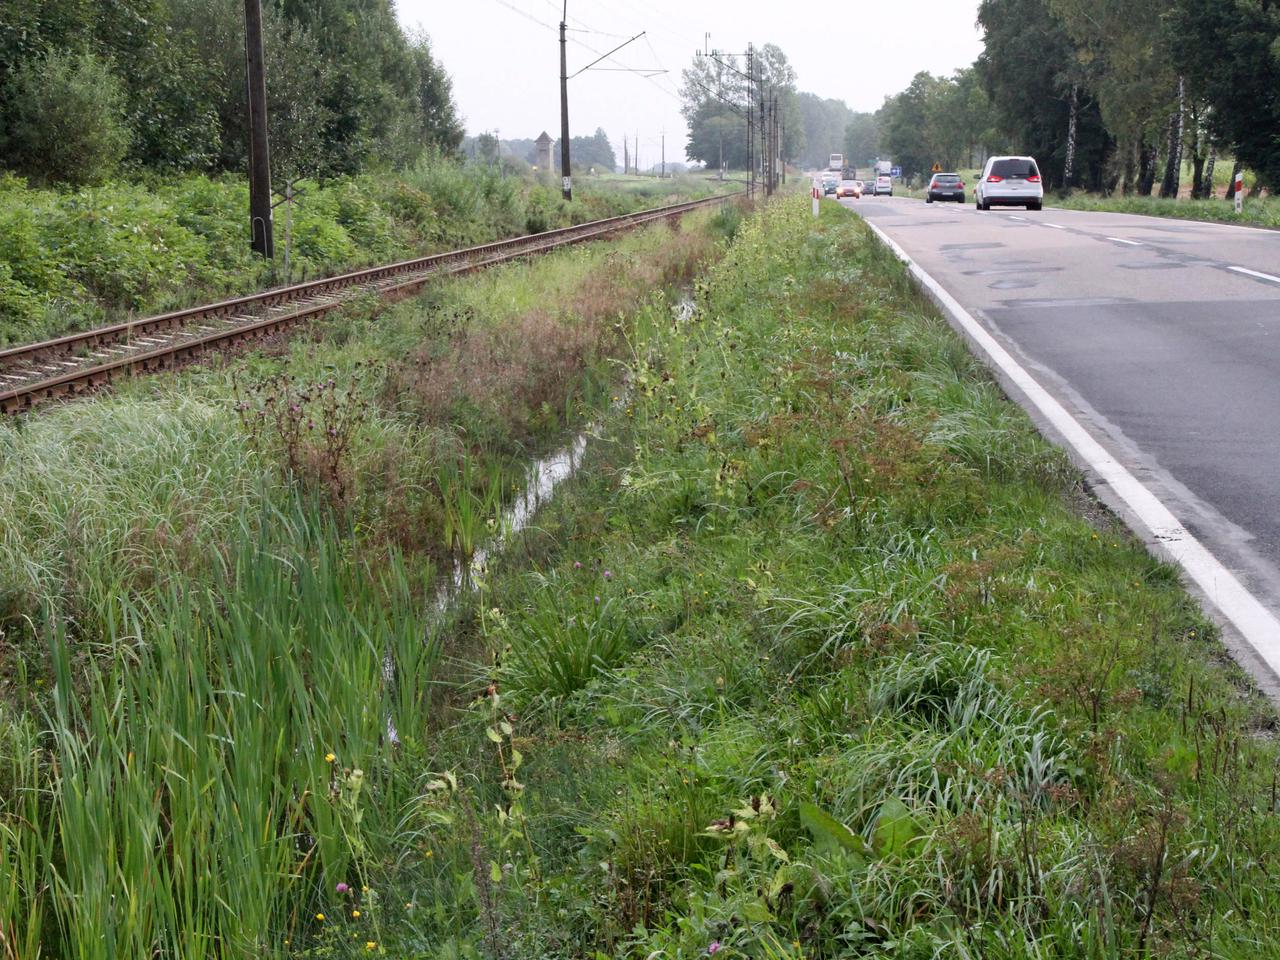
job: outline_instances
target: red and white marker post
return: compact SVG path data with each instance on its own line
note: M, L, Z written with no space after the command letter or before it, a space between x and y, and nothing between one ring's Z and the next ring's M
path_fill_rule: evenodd
M819 183L816 179L812 181L811 197L812 195L812 211L815 218L819 217L819 202L821 194L821 188Z
M1242 171L1238 171L1235 176L1234 191L1234 203L1236 212L1241 214L1243 207L1243 175Z

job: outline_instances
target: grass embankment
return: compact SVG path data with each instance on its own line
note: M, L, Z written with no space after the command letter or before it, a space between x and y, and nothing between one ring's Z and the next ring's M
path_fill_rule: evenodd
M0 446L107 479L127 476L140 449L160 451L109 499L41 491L50 535L67 539L31 567L73 564L69 585L94 579L138 600L95 607L94 625L61 615L9 663L0 736L0 867L19 882L0 891L0 927L21 956L107 956L688 957L984 957L1266 956L1280 940L1273 858L1280 846L1269 713L1245 694L1174 575L1096 514L1061 455L1044 443L854 217L827 204L817 230L799 199L746 223L724 260L698 285L696 313L681 319L662 299L613 301L600 328L624 339L631 390L607 417L589 467L447 623L423 610L421 549L388 547L432 514L337 509L323 456L288 459L286 445L243 444L224 373L208 372L190 400L157 381L121 397L52 411L0 436ZM293 347L288 372L358 385L360 452L415 424L418 393L352 377L367 338L395 357L411 332L476 388L446 405L463 426L504 378L472 375L489 355L522 363L546 304L519 298L526 284L558 289L550 259L448 287L429 316L371 328L350 319L348 343ZM652 230L600 290L612 291L664 250L671 265L639 288L685 273L695 258ZM378 491L386 461L409 487L433 482L401 444L388 457L353 455L346 474L360 491ZM237 483L199 486L223 448L251 462ZM132 430L150 410L159 443L104 442L104 432ZM452 322L502 331L457 354ZM80 536L104 530L128 545L79 557ZM291 461L304 498L294 501L278 470ZM145 564L163 571L154 584L122 582Z
M1280 228L1280 197L1245 197L1242 212L1236 213L1233 201L1221 199L1199 200L1115 195L1108 197L1082 193L1073 193L1065 197L1047 196L1045 204L1073 210L1123 213L1150 216L1275 228Z
M1270 711L1247 695L1173 573L1092 507L1061 455L1044 443L853 217L828 207L816 232L801 200L751 223L702 289L697 316L681 325L656 316L636 329L632 401L611 426L601 460L525 541L533 561L494 579L478 607L478 632L494 662L456 701L479 700L440 740L420 803L406 812L404 857L382 883L434 908L405 917L393 941L427 956L584 957L976 957L1265 956L1280 943L1273 858L1280 849Z
M187 175L74 190L37 189L12 176L0 176L0 346L39 339L129 315L159 312L284 282L286 277L249 252L246 236L248 188L243 178ZM656 186L627 190L587 178L569 204L550 185L429 157L412 170L298 185L304 191L294 205L290 278L293 282L338 271L593 220L711 193L714 185L687 178L655 182ZM286 214L278 207L274 224L278 271L283 271Z
M0 943L6 957L281 956L337 924L361 920L358 945L343 933L340 951L378 942L380 926L405 907L365 895L344 910L329 904L339 878L359 888L367 870L391 866L404 839L400 823L434 751L441 656L445 655L431 607L436 576L490 535L497 507L520 484L525 459L608 401L626 341L619 321L668 288L685 284L717 250L715 239L736 222L733 213L687 217L678 231L663 226L443 284L377 318L355 311L324 326L318 343L295 338L273 355L123 386L118 394L47 410L0 426L0 867Z

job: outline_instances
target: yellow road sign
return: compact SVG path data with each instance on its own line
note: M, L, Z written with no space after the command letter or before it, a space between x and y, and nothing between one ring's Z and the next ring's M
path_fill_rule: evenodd
M941 165L935 162L931 170L932 173L938 173L943 171Z

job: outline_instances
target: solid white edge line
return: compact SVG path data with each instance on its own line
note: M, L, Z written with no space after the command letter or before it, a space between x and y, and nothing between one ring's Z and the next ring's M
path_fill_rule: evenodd
M1142 245L1140 242L1116 237L1106 237L1105 239L1119 243L1129 245L1136 245L1134 246Z
M1280 277L1233 265L1227 268L1231 271L1257 278L1277 283L1280 283Z
M964 307L877 225L864 220L881 241L900 259L997 368L1015 384L1092 470L1113 489L1149 532L1162 551L1183 570L1241 635L1272 673L1280 677L1280 621L1222 563L1181 524L1168 507L1097 442L1084 426L1055 399Z

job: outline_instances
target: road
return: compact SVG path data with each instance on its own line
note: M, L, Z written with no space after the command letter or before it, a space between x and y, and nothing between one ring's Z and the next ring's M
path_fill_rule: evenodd
M1167 505L1172 512L1274 614L1280 615L1280 232L1120 214L1011 208L978 212L971 202L964 206L885 197L843 202L886 233L968 311L1104 446Z

